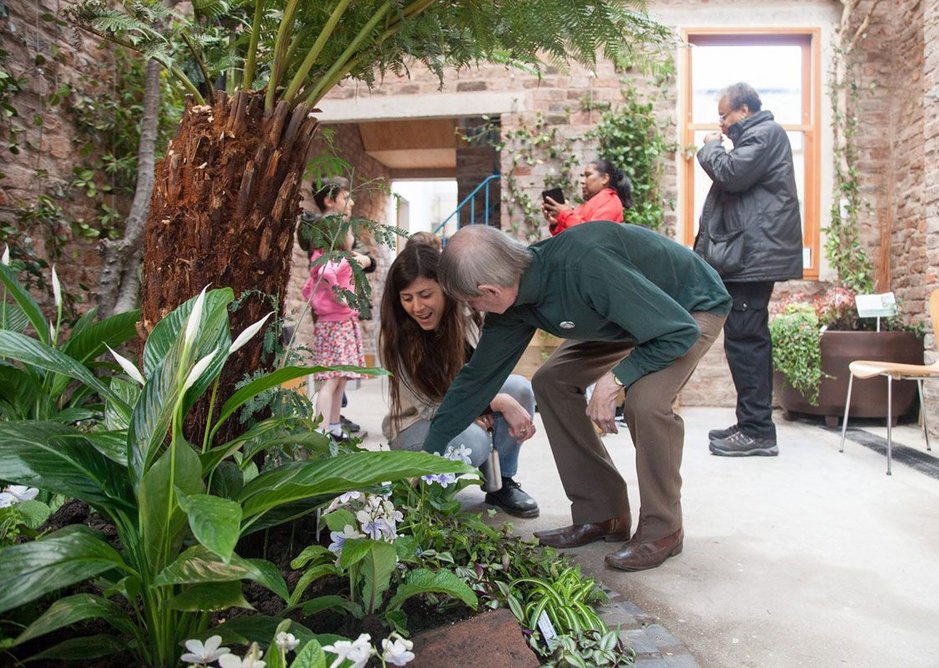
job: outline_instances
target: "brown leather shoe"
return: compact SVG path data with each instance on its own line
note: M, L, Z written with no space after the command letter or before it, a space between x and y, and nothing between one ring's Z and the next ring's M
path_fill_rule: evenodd
M626 516L613 518L597 523L576 524L561 528L552 530L537 532L533 534L539 540L540 544L557 548L569 548L582 546L601 539L611 542L628 540L631 526L631 517L627 514Z
M646 542L642 541L641 536L637 536L631 541L626 543L621 549L606 556L605 561L607 565L617 569L628 571L636 571L654 568L660 565L668 558L680 554L683 547L683 528L665 537L655 540Z

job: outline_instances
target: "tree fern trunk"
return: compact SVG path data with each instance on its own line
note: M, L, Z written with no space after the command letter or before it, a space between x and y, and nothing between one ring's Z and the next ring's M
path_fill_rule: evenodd
M145 234L142 297L142 326L147 334L164 315L206 286L233 288L236 299L244 299L231 318L234 335L284 302L299 201L299 191L307 153L318 123L303 105L292 110L283 102L270 114L263 114L264 92L241 92L230 98L219 91L212 106L189 105L165 158L159 163ZM271 363L262 356L261 337L257 337L235 355L223 371L218 401L223 402L234 390L234 384L253 371ZM186 423L201 432L207 406L199 404Z

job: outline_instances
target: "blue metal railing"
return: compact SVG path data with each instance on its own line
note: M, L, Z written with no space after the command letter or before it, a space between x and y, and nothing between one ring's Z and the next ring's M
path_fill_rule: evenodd
M500 174L492 174L482 181L464 200L460 202L455 210L432 230L435 235L439 234L449 221L455 217L458 229L461 225L460 218L462 209L468 204L470 205L470 217L469 224L475 224L478 222L489 224L490 209L490 192L489 187L491 182L497 181L501 178ZM483 219L480 221L476 221L476 194L485 187Z

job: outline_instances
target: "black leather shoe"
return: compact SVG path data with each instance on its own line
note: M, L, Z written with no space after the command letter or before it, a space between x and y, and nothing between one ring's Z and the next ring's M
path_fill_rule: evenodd
M502 488L495 492L486 493L485 499L486 503L497 506L509 514L521 518L533 518L539 515L540 511L536 502L533 498L521 489L520 485L511 478L502 477Z
M681 553L683 546L683 529L680 529L666 537L650 541L644 541L638 533L632 541L627 542L621 549L605 556L605 561L607 565L620 570L631 571L636 571L654 568L660 565L670 557Z
M340 423L343 429L347 431L351 435L358 436L361 429L360 425L351 421L343 415L340 415Z
M577 524L553 530L538 532L533 534L539 541L543 545L559 548L569 548L582 546L593 542L602 539L608 542L617 542L629 540L631 524L631 518L628 513L625 517L612 518L602 522L596 523Z

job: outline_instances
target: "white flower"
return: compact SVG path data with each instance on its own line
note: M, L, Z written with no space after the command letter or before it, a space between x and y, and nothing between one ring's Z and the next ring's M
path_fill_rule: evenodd
M468 465L472 464L470 455L472 451L464 445L462 444L455 448L448 446L443 456L447 459L453 461L460 461Z
M403 638L396 633L391 633L388 638L382 640L382 658L386 663L398 666L403 666L415 658L415 654L411 651L413 647L413 642Z
M233 353L245 345L263 326L266 321L273 313L272 311L258 321L246 328L236 339L229 348L229 354Z
M334 499L323 512L326 514L335 510L341 506L346 505L351 500L358 500L361 496L361 492L357 491L350 491L342 494Z
M135 381L144 386L145 381L139 370L137 368L131 361L119 354L108 346L106 345L108 349L124 371L126 373Z
M276 634L275 638L275 642L279 648L285 652L293 651L298 646L300 641L292 634L283 631Z
M6 243L4 251L1 259L0 257L0 261L4 265L9 266L10 262L10 252L9 245Z
M9 507L20 502L34 499L38 494L38 489L20 485L9 485L0 492L0 508Z
M226 647L220 647L222 639L220 635L213 635L204 642L194 639L186 640L185 645L189 652L183 654L180 658L183 662L197 664L208 664L218 659L223 655L228 654L230 650Z
M370 645L370 634L361 634L356 641L352 642L345 640L337 641L332 645L323 646L323 650L337 655L337 657L330 666L330 668L338 668L344 661L348 660L353 662L350 668L363 668L369 659L375 652L374 648Z
M187 391L199 378L211 362L218 350L216 347L213 351L205 356L196 363L190 372L185 381L182 392Z
M9 485L3 489L3 492L10 494L17 499L18 502L35 499L39 491L37 488L32 488L22 485Z
M62 306L62 296L61 285L56 272L54 264L51 272L53 291L54 296L55 304L57 308Z
M187 322L184 338L188 346L194 339L199 326L201 322L205 299L205 293L209 285L205 286L196 300Z
M334 531L330 533L330 537L333 542L328 547L329 550L338 554L340 553L344 544L345 540L350 539L364 538L365 536L357 531L350 525L346 524L342 532Z
M265 668L267 662L260 660L264 653L258 649L256 644L252 644L251 650L249 650L249 654L243 658L231 653L222 655L218 660L221 668Z

